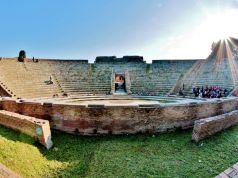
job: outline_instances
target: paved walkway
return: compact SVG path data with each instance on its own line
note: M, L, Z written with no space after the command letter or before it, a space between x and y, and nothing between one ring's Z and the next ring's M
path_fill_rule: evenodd
M22 178L20 176L16 174L6 167L0 163L0 178Z
M236 164L231 167L230 167L223 172L221 173L217 176L214 178L238 178L238 163L236 163Z

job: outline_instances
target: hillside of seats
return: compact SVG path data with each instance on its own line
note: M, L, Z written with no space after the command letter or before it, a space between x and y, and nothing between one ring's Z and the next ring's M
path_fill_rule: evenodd
M2 58L0 62L0 83L1 87L7 91L11 96L18 98L30 98L47 97L51 97L55 94L61 92L59 88L56 84L56 82L50 85L47 84L50 78L49 70L45 70L37 63L30 62L27 60L23 63L19 62L18 63L16 58L10 58L6 59Z
M204 87L217 86L223 89L222 90L226 89L230 92L235 88L237 88L238 80L238 63L237 65L238 57L238 40L234 38L230 38L225 40L221 40L213 43L211 48L212 52L206 60L200 60L195 63L184 75L177 83L174 91L178 91L178 89L183 87L185 95L192 95L192 87Z
M129 56L125 56L122 58L117 58L114 56L109 57L100 57L96 58L95 64L101 71L107 68L113 72L111 73L117 73L121 74L128 70L131 86L131 91L133 95L165 95L169 94L172 90L177 81L197 60L154 60L151 64L147 64L143 59L143 57L135 56L133 57Z
M3 58L0 62L0 85L14 97L19 98L30 98L51 97L56 95L60 96L66 93L71 96L76 95L96 95L94 94L106 95L111 93L112 78L115 73L120 73L122 74L128 71L130 79L132 95L156 95L163 96L169 94L178 94L178 88L180 88L184 85L186 95L192 95L192 86L219 86L225 88L231 89L235 86L234 82L231 65L227 59L224 59L219 62L214 58L209 58L206 60L154 60L151 65L142 60L134 61L133 58L127 61L123 58L112 58L115 60L105 61L96 60L94 63L88 63L88 60L55 60L43 59L37 62L27 59L24 63L18 62L16 58L8 59ZM53 84L47 84L51 76Z
M183 76L186 71L190 69L192 65L197 61L195 60L154 60L151 67L151 71L149 73L147 81L148 81L147 88L155 95L164 95L173 93L172 91L174 86L181 76ZM153 92L153 88L155 88L154 93Z
M46 67L50 68L55 77L59 83L61 87L62 91L71 95L81 95L104 94L109 94L111 90L111 73L112 71L106 66L100 66L88 63L88 61L59 61L50 60L48 61L44 61L44 65L48 65Z
M229 92L230 91L232 90L236 84L234 80L232 72L233 68L230 63L228 59L222 59L218 62L215 57L210 57L209 59L203 60L198 61L185 73L183 78L180 82L180 86L181 88L183 83L184 87L184 94L187 95L192 95L192 87L213 86L218 86L222 88L223 89L227 88Z
M23 63L17 61L14 57L13 59L2 59L0 62L0 78L1 86L6 90L10 92L13 97L22 98L27 98L50 97L56 95L60 96L64 93L71 95L82 95L105 94L109 94L111 90L111 69L109 70L105 65L105 69L100 66L100 70L97 65L89 64L87 60L43 60L39 60L39 62L34 62L28 59ZM48 85L47 83L52 77L53 84Z
M125 61L125 59L129 57L118 58L105 57L102 61L97 59L94 63L90 64L86 62L78 61L57 61L49 60L44 62L49 64L45 67L50 67L59 82L61 86L63 91L72 95L85 94L110 94L111 88L112 74L117 73L123 74L127 70L129 73L131 85L131 91L133 95L164 95L169 93L173 87L180 76L184 73L194 64L196 60L175 60L173 61L169 60L163 61L159 60L153 61L153 64L148 64L143 61ZM109 62L108 58L111 60Z
M115 62L102 63L96 62L92 64L72 61L70 62L66 61L55 64L52 60L50 65L57 77L61 85L63 91L73 94L109 94L111 89L111 81L112 73L123 73L128 70L130 78L132 95L165 95L175 93L173 90L176 84L182 79L184 78L185 94L190 95L192 86L203 86L207 85L212 86L219 86L224 88L231 89L234 87L231 71L232 70L228 60L224 59L219 62L214 58L209 58L206 60L154 60L151 65L144 62Z

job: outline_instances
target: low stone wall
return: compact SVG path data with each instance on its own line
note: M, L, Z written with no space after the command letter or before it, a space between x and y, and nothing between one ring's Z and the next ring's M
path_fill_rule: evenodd
M103 134L123 134L146 133L152 133L172 131L179 128L185 129L188 128L193 127L195 121L200 119L223 114L238 109L238 102L237 98L197 103L196 102L184 104L177 104L162 106L158 104L158 105L113 106L97 105L79 105L67 104L45 103L22 101L16 101L10 98L4 98L0 103L0 108L13 112L42 119L48 120L53 128L67 132L86 135Z
M197 121L195 121L195 123L193 131L192 139L196 141L197 142L214 134L230 127L234 125L238 124L238 110L236 110L231 112L217 116L199 120Z
M0 124L12 129L19 131L33 137L42 144L48 149L53 145L51 139L51 133L49 123L47 120L37 119L32 117L26 116L11 112L2 110L0 110Z

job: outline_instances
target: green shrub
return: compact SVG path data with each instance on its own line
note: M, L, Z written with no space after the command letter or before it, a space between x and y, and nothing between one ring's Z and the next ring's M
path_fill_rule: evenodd
M23 50L22 49L19 53L18 61L20 62L24 62L24 60L26 57L26 52Z

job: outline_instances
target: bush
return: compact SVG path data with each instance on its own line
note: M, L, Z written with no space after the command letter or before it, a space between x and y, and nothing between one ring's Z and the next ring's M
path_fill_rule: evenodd
M19 53L18 61L20 62L24 62L24 60L26 57L26 52L23 50L22 49Z

